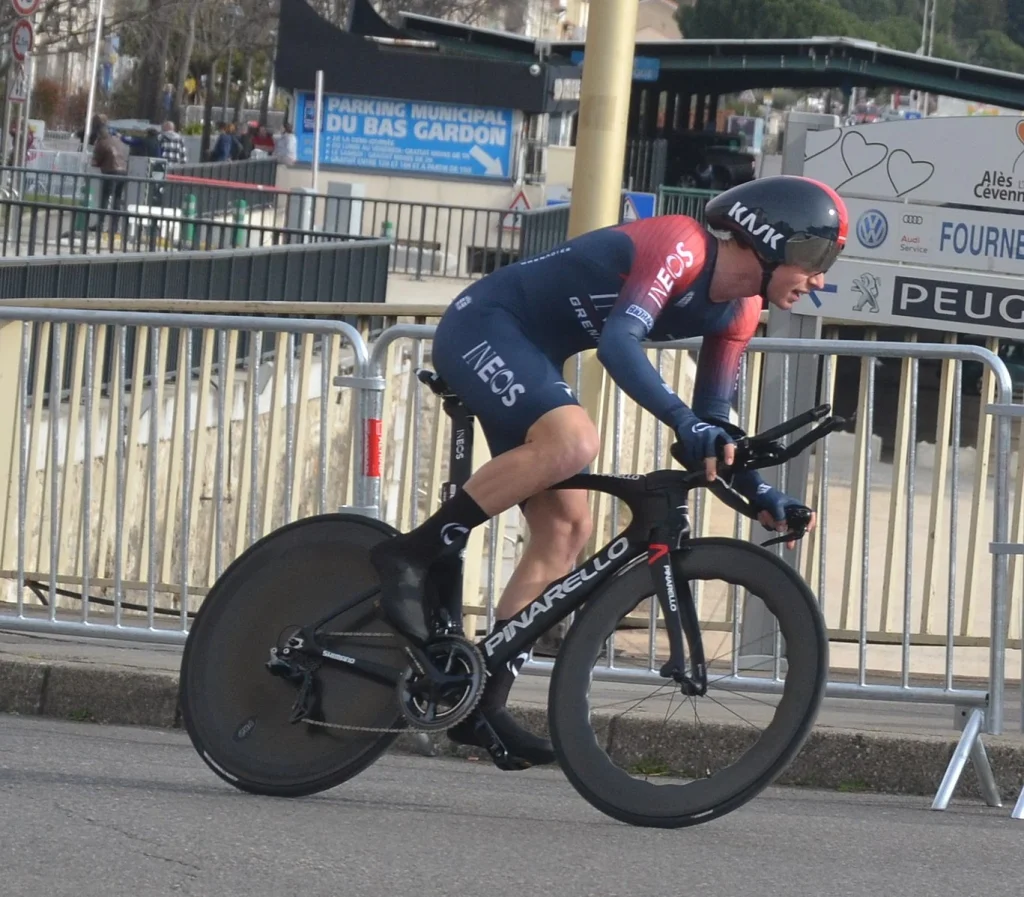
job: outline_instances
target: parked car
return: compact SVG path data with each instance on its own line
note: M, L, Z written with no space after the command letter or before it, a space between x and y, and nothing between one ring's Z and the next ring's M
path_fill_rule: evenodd
M1024 344L1013 342L1002 342L997 354L1006 366L1010 375L1014 393L1024 389ZM984 367L981 363L966 360L962 365L962 388L966 394L981 395Z

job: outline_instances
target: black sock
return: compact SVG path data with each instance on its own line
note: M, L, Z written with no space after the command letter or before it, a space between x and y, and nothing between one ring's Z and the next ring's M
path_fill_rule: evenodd
M529 649L524 649L494 673L488 683L481 703L484 707L492 709L505 706L509 693L523 665L529 657ZM508 620L496 620L492 632L496 632L507 624Z
M406 555L427 563L447 551L457 551L463 547L470 530L488 521L490 517L465 490L460 489L452 498L443 503L439 509L423 523L406 534L399 537Z

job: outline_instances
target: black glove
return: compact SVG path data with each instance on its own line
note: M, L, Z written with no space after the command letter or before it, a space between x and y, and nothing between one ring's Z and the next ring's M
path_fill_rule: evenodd
M721 458L721 449L727 444L733 444L734 440L723 426L716 422L704 421L692 414L677 429L677 436L682 446L681 454L684 466L690 469L699 469L703 467L707 458Z

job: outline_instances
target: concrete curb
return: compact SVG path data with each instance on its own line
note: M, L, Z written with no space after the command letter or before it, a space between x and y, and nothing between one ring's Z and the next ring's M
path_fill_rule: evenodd
M0 713L120 725L181 728L177 698L178 674L123 667L4 658L0 660ZM934 796L956 744L956 733L943 737L908 735L818 727L813 731L804 748L776 783L836 790ZM615 722L608 749L619 766L639 766L654 773L684 769L690 761L710 751L717 756L739 750L750 741L749 729L739 725L704 725L699 746L692 737L693 728L683 723L640 719ZM984 742L1004 801L1013 805L1024 781L1024 743L1019 738L986 736ZM485 751L452 744L445 735L402 734L393 747L400 752L487 760ZM536 707L515 707L509 708L527 728L542 735L547 733L546 712ZM956 790L956 799L980 799L980 791L970 762Z

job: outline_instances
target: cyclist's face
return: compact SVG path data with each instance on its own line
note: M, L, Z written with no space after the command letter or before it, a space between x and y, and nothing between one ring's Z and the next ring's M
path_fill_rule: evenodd
M775 271L769 284L767 300L773 305L784 310L789 310L798 302L802 295L806 294L813 290L821 289L826 281L823 273L809 273L794 265L780 265Z

